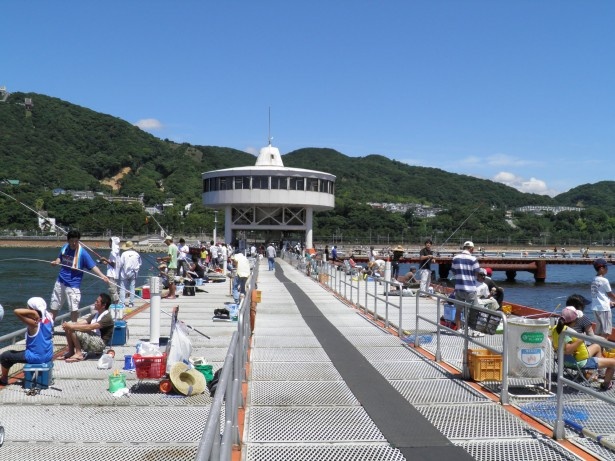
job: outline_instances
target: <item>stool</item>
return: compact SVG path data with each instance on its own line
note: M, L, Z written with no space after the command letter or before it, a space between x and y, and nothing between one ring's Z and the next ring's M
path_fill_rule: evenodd
M30 364L24 364L23 370L25 375L24 382L24 388L29 389L34 388L47 389L52 381L52 376L53 362L46 362L48 363Z

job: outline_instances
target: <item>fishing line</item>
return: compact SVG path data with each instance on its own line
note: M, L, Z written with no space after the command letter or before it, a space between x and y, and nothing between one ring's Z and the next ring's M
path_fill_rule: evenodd
M18 257L20 258L11 258L1 259L0 262L10 261L25 260L40 262L51 264L51 261L44 260L40 259L32 258ZM90 275L103 281L102 277L83 269L75 268L71 266L60 264L55 265L58 266L66 267L72 270L76 270ZM209 339L211 339L211 337L205 334L188 324L184 323L186 326L196 332ZM147 301L141 296L139 296L135 291L134 296L143 301ZM162 309L159 311L172 318L172 315ZM110 281L109 280L109 284L112 284L117 287L121 288L121 285L116 284ZM130 294L134 294L128 290L125 291Z
M483 203L482 201L464 220L443 243L439 246L439 250L438 251L443 248L446 243L454 236L469 219L476 211L482 207Z
M436 258L440 255L441 251L449 240L455 235L468 220L483 204L482 201L464 220L448 237L444 242L439 245L435 252L432 249L432 253L435 253L434 257ZM418 270L422 270L422 267L426 265L429 260L428 260L421 264L419 260L419 266Z

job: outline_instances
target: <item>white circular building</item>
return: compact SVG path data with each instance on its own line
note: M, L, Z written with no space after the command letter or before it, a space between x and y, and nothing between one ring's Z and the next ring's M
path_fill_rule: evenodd
M258 232L265 240L281 242L295 236L301 235L306 248L312 248L313 244L312 224L314 211L322 211L335 208L335 175L319 171L284 167L279 150L270 144L266 147L262 148L254 166L233 168L211 171L203 173L203 202L205 206L225 211L225 242L248 239L251 231Z

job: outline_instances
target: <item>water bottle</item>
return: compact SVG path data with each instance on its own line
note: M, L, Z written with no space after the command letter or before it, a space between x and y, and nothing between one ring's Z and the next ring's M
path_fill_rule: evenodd
M238 319L238 305L236 304L232 304L228 306L229 310L229 315L231 320L233 321L237 321Z

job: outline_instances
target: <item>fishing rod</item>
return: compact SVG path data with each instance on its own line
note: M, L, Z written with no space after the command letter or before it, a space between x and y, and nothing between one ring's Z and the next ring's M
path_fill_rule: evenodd
M439 255L441 251L449 240L457 233L470 218L483 204L482 201L462 222L438 247L436 250L432 250L432 256L431 260L427 260L421 264L419 261L419 269L417 270L422 270L423 267L430 262L433 263L433 258L437 259L437 255Z
M43 215L24 203L20 201L16 198L5 192L0 189L0 194L1 194L15 201L34 213L42 219L43 219L44 223L54 227L62 231L66 235L68 232L64 229L58 225L50 221L49 218Z
M162 236L166 236L169 235L166 231L156 219L152 214L148 214L148 217L151 217L158 226L162 232Z
M1 194L15 201L34 213L40 218L42 219L45 224L52 226L57 229L61 231L65 235L69 234L65 229L51 221L51 220L26 204L20 201L16 198L5 192L0 189L0 194ZM100 259L104 258L94 250L82 242L80 241L78 243L91 252L95 255Z
M563 420L565 424L586 437L591 439L608 449L615 452L615 443L614 443L606 438L611 436L611 434L607 434L601 435L569 419L564 418Z
M19 258L9 258L0 260L0 262L8 261L23 260L27 260L46 263L51 263L51 261L33 258L26 258L23 257ZM57 265L68 268L72 270L76 270L90 275L103 281L103 278L87 270L76 268L67 265L61 264ZM188 324L184 323L187 327L210 340L211 337L203 333L197 329ZM143 297L133 292L126 290L129 294L135 294L133 295L143 301L147 301ZM160 308L160 312L172 318L172 315ZM110 281L108 283L120 288L121 286Z

